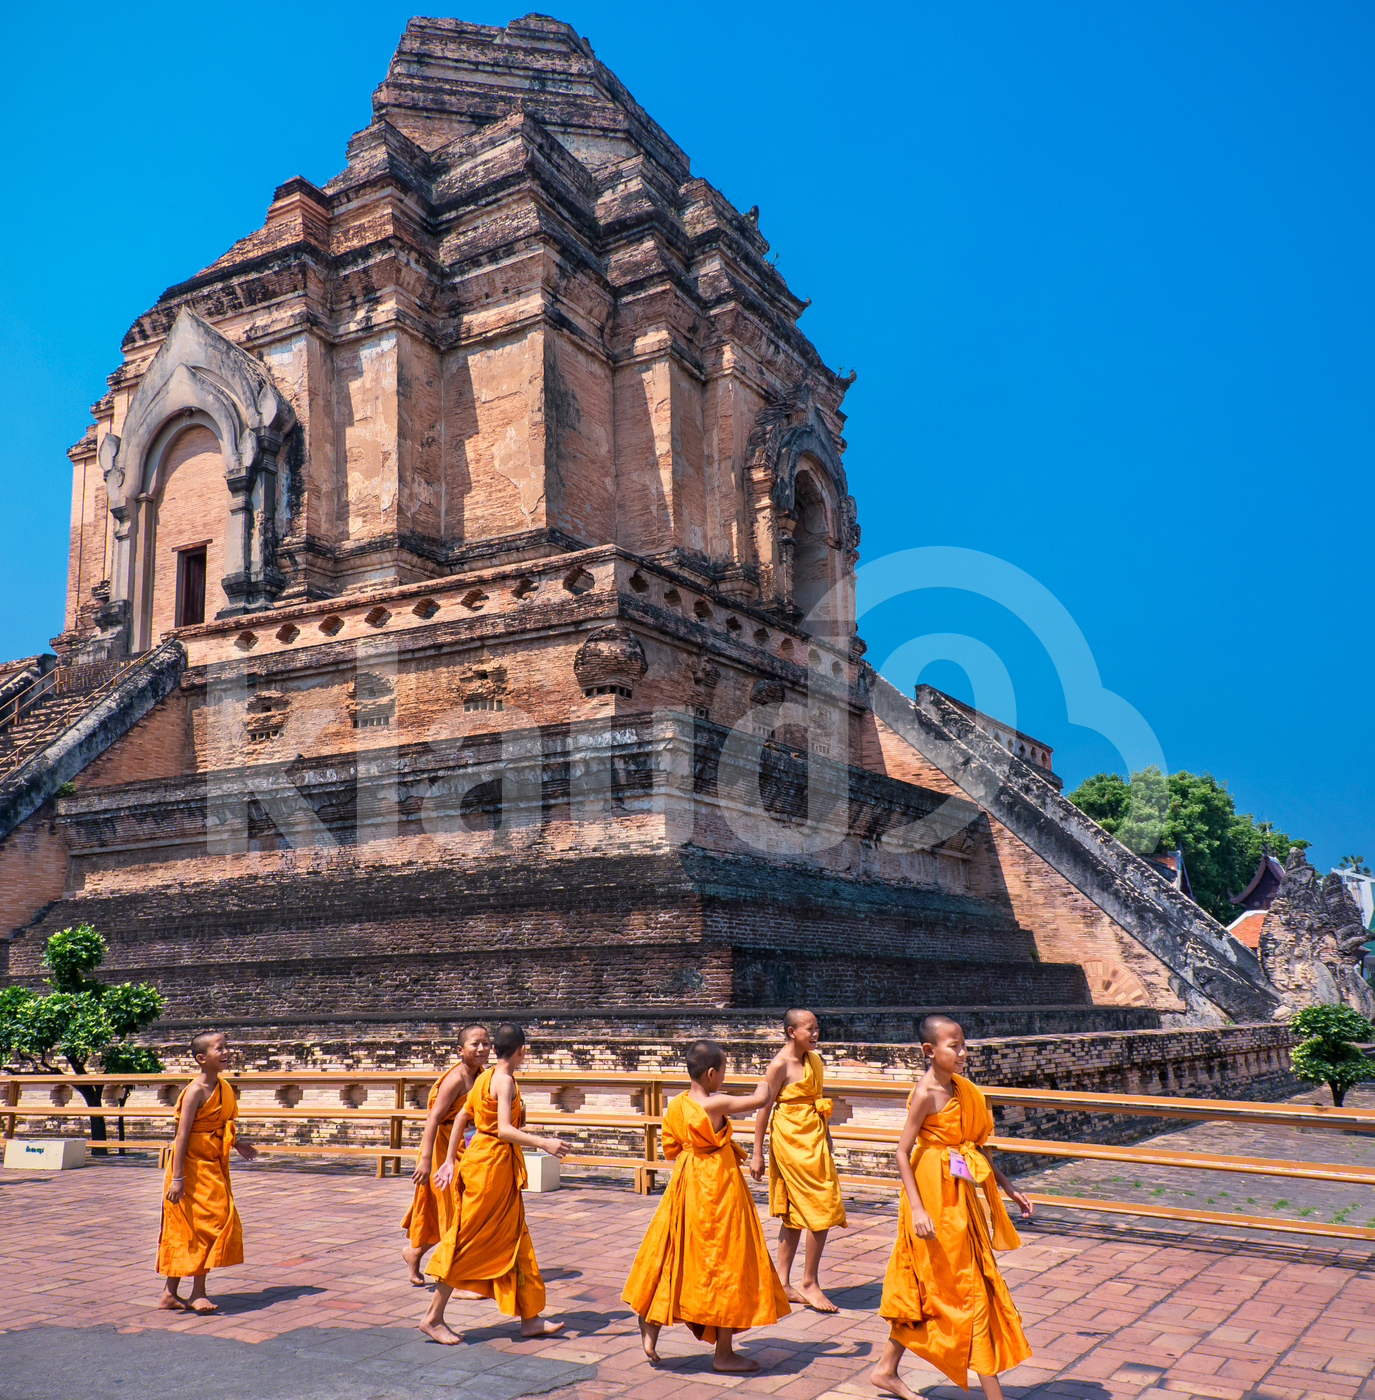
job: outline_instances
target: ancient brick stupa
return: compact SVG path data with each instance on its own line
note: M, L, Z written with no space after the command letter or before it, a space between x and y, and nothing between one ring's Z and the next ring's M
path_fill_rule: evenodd
M565 1014L770 1006L801 1000L827 1008L994 1007L1018 1027L1038 1008L1067 1027L1268 1017L1275 1003L1252 953L1060 797L1048 749L928 690L903 697L865 665L851 601L859 529L843 463L846 387L796 325L805 304L770 265L756 210L735 210L566 24L534 14L500 29L432 18L411 20L340 174L322 186L292 178L274 192L264 224L138 317L73 459L74 483L67 613L54 653L17 666L0 819L8 977L35 982L45 934L85 918L111 940L107 974L153 980L169 994L168 1020L408 1023L501 1008Z

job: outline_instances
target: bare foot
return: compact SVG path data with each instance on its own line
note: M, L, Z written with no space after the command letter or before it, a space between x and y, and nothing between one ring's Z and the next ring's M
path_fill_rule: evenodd
M639 1324L643 1350L650 1363L656 1366L660 1364L660 1358L657 1352L657 1342L661 1328L660 1324L651 1323L641 1317Z
M887 1371L877 1368L870 1374L870 1382L881 1392L898 1396L903 1400L920 1400L919 1396L908 1387L894 1371Z
M208 1315L219 1311L218 1307L205 1296L191 1298L188 1304L190 1310L200 1315Z
M455 1345L462 1342L462 1337L451 1329L443 1322L431 1323L427 1321L423 1321L418 1325L420 1330L432 1340L444 1345Z
M186 1302L175 1294L165 1290L160 1297L157 1305L158 1309L180 1311L186 1308Z
M554 1335L562 1331L565 1325L563 1322L552 1322L538 1316L528 1319L521 1319L520 1334L522 1338L533 1338Z
M801 1291L789 1283L785 1283L784 1288L785 1295L790 1303L806 1304L807 1300Z
M718 1353L713 1359L713 1369L718 1372L731 1373L747 1373L756 1371L760 1369L759 1363L751 1358L744 1357L732 1350L724 1356Z
M814 1310L823 1313L837 1313L839 1310L816 1283L808 1284L804 1283L799 1291L801 1301Z
M419 1269L419 1263L424 1249L408 1245L402 1248L402 1256L408 1268L409 1280L413 1286L422 1287L426 1285L426 1279Z

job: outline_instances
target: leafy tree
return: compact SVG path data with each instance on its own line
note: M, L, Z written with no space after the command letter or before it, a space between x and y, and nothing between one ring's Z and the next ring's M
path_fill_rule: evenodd
M1375 1030L1370 1021L1352 1008L1344 1005L1317 1005L1301 1009L1290 1022L1291 1027L1306 1038L1294 1048L1291 1058L1294 1071L1303 1080L1317 1084L1326 1084L1331 1091L1334 1105L1341 1107L1346 1091L1357 1083L1375 1078L1375 1064L1354 1043L1375 1041Z
M103 962L107 949L104 938L88 923L55 932L45 944L44 961L51 974L46 980L53 990L41 996L19 986L0 989L0 1061L19 1061L25 1072L56 1074L49 1057L59 1052L75 1075L85 1074L91 1061L98 1059L106 1073L157 1073L164 1067L154 1052L128 1043L127 1037L158 1019L166 999L149 984L109 985L87 976ZM80 1084L77 1089L90 1107L100 1106L101 1086ZM92 1141L103 1142L107 1136L104 1117L91 1116Z
M1129 809L1130 801L1128 782L1117 772L1102 772L1086 778L1068 797L1070 801L1110 834L1116 836Z
M1182 849L1194 897L1198 904L1224 924L1237 914L1227 897L1245 888L1257 867L1265 842L1283 862L1291 845L1307 848L1308 842L1271 829L1269 823L1257 823L1250 813L1238 814L1226 786L1209 773L1197 775L1181 770L1165 777L1155 765L1132 774L1130 786L1118 773L1101 773L1090 776L1069 795L1069 800L1130 848L1151 856L1177 847Z
M1339 864L1339 869L1348 870L1354 873L1368 876L1372 873L1370 867L1364 863L1364 856L1359 854L1349 854L1341 857Z

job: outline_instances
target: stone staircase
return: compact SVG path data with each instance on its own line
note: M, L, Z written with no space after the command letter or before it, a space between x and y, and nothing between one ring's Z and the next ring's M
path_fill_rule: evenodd
M88 693L50 692L34 702L15 720L0 729L0 794L4 791L11 776L75 719L78 714L91 703L92 697Z
M179 681L187 659L184 647L175 638L128 662L97 662L85 667L59 668L38 678L26 693L16 697L0 714L0 841L159 703Z

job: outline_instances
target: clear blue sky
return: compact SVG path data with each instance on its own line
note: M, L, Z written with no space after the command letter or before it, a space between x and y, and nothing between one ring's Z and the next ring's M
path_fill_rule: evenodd
M829 363L860 371L848 398L847 465L863 528L862 561L913 545L952 544L1002 557L1042 582L1079 622L1108 686L1146 716L1170 765L1225 777L1241 808L1315 841L1321 864L1354 849L1375 860L1371 550L1375 8L1366 3L915 3L902 6L570 4L560 9L713 183L742 208L754 204L791 286L814 301L801 322ZM0 655L41 650L61 624L70 477L63 450L80 435L131 320L160 294L260 224L274 185L297 173L322 183L339 169L410 9L394 3L97 6L76 0L59 14L28 4L6 19L0 367L12 403L0 449L5 504ZM1067 783L1121 761L1105 739L1068 723L1061 687L1041 647L1008 610L970 594L928 590L886 603L863 623L874 663L921 633L967 633L994 649L1012 675L1020 725L1051 743ZM502 24L521 11L472 2L460 17ZM967 695L964 674L939 662L923 678Z

